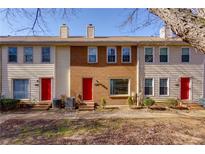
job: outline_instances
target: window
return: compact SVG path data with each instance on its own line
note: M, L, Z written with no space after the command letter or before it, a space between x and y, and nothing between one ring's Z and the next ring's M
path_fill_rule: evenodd
M148 78L146 79L145 80L145 89L144 92L145 90L145 95L153 95L153 79L152 78Z
M29 80L27 79L14 79L13 82L13 95L14 99L28 99L28 91L29 87L28 89L29 84Z
M127 79L111 79L110 82L110 95L128 95L129 93L129 89L128 91L129 85L129 80Z
M181 61L184 62L189 62L189 48L182 48L182 52Z
M129 47L123 47L122 50L122 62L125 63L130 63L131 61L131 48Z
M108 47L107 50L107 62L110 63L116 63L117 59L117 57L116 48L114 47Z
M33 48L31 47L25 47L24 50L24 62L27 63L32 63L33 61Z
M50 47L42 47L42 62L47 63L51 62L50 61Z
M8 62L12 62L10 63L14 62L12 63L17 63L17 47L9 47L8 50Z
M168 62L168 48L160 48L160 62Z
M98 59L97 54L97 48L95 47L89 47L88 50L88 63L97 63Z
M160 81L160 95L168 95L168 79L166 78L161 78Z
M150 63L148 62L152 63L153 61L153 48L145 48L145 62L147 62Z

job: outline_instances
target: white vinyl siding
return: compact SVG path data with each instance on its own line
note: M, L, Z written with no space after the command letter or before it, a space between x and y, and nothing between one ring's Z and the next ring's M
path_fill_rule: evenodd
M3 80L2 85L2 93L6 96L11 98L13 97L12 84L13 79L29 79L30 88L30 92L29 96L31 100L33 99L40 100L40 78L44 77L48 77L52 78L52 82L56 81L53 79L55 75L55 48L51 46L51 63L47 64L48 63L42 64L41 61L41 47L39 46L34 46L33 49L33 63L31 64L25 64L24 61L24 47L22 46L18 46L18 63L7 63L8 61L7 55L8 47L4 46L2 49L2 55L6 58L2 59L2 70L3 74L2 79ZM52 91L52 94L55 94L55 91ZM54 90L55 87L51 88ZM54 83L51 84L54 85Z
M153 63L149 64L145 63L144 56L144 48L145 47L142 46L138 47L139 59L139 74L143 74L144 75L139 75L139 89L142 90L144 89L144 82L145 78L153 78L154 80L154 96L151 98L158 99L176 98L180 98L180 78L183 77L191 77L192 83L191 89L192 95L190 96L192 96L191 100L195 100L203 96L204 92L205 94L204 87L205 87L204 80L204 61L205 57L202 53L198 52L193 48L190 47L189 52L190 57L191 61L187 64L186 62L185 64L181 62L181 54L182 54L181 50L182 46L169 46L169 63L165 65L162 63L160 63L159 54L160 56L160 47L155 46L155 50L154 55L155 59ZM159 79L161 78L169 78L169 96L160 96L159 93Z

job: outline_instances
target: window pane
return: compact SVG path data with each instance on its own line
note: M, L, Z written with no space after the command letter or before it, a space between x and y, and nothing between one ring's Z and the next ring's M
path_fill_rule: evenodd
M153 48L145 48L145 62L153 62Z
M8 62L17 62L17 48L15 47L9 47L8 50Z
M25 47L24 50L24 59L26 63L32 63L33 59L33 48L31 47Z
M111 79L110 82L110 94L113 95L128 95L128 81L129 83L128 79Z
M28 97L28 79L16 79L14 80L13 81L13 93L14 99L27 99Z
M92 48L91 46L88 50L88 51L89 60L88 58L89 62L97 62L97 48Z
M122 53L123 55L122 59L124 63L125 62L130 62L131 57L131 53L130 48L126 48L124 47L122 51L124 52Z
M116 49L114 48L108 48L108 62L115 62L116 58Z
M182 48L182 55L189 55L189 48Z
M145 95L152 95L153 93L153 79L145 79Z
M160 95L167 95L168 93L168 79L160 79Z
M160 48L160 62L168 62L168 53L167 48Z
M160 48L160 55L167 55L168 54L167 49L168 48Z
M42 62L50 62L50 48L48 47L43 47L42 50Z
M181 58L182 62L189 62L189 48L182 48L182 57Z

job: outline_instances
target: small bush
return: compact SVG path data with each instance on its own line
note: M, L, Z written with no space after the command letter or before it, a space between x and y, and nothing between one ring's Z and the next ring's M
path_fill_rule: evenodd
M174 107L178 105L178 101L176 99L170 98L171 99L167 99L166 101L169 107Z
M149 98L145 98L143 102L144 106L151 106L156 102L154 100L148 97Z
M101 99L101 105L103 109L104 109L107 103L105 98L103 96Z
M129 106L132 106L134 103L133 99L130 95L127 100Z
M14 99L2 98L4 99L0 99L0 110L4 111L13 110L11 109L16 109L17 106L17 102L18 104L19 100Z

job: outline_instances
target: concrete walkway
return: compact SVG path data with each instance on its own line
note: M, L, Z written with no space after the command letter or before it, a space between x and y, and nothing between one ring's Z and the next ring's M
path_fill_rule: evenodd
M123 108L112 111L79 111L72 111L74 112L63 110L59 110L39 111L18 111L14 112L0 113L0 124L7 120L12 119L93 119L100 118L98 119L111 118L141 118L139 119L146 118L178 118L176 117L185 118L205 118L205 110L193 110L189 111L185 110L184 111L174 110L158 111L154 111L146 109L141 109L135 110L127 108Z

